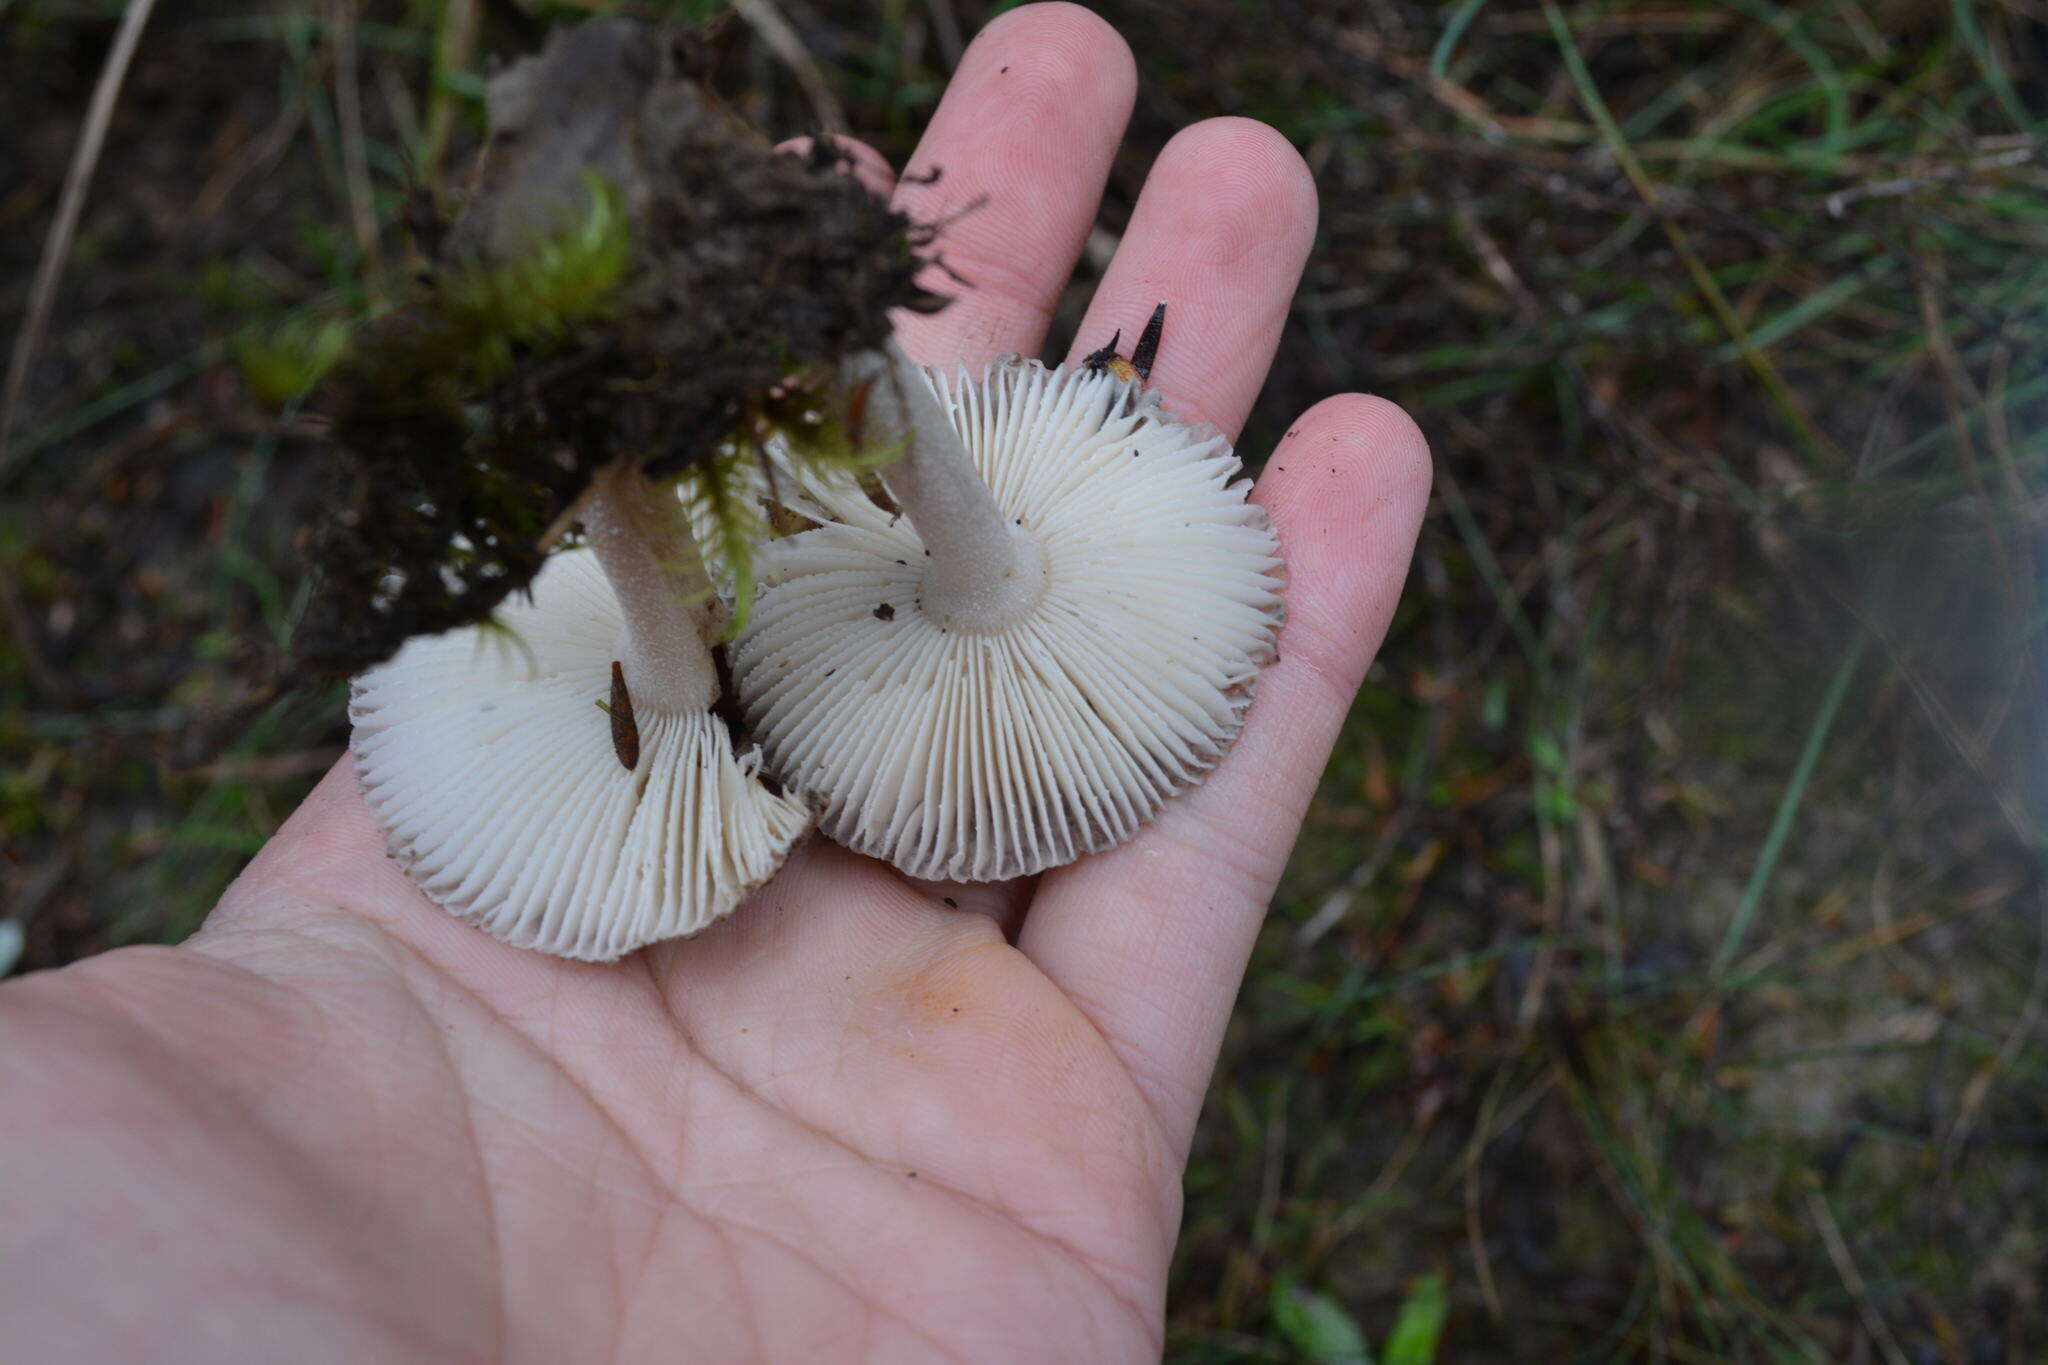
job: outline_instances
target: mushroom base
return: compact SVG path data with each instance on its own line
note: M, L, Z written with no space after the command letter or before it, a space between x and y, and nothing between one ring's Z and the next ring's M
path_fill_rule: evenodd
M925 616L944 630L966 634L995 635L1008 630L1034 613L1045 598L1048 576L1045 554L1031 533L1014 524L1005 531L1004 554L989 557L981 567L983 571L963 580L945 575L929 557L917 594L917 604Z

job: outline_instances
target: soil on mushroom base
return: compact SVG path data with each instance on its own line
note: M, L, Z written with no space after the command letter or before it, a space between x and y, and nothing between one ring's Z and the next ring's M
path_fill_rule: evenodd
M478 621L531 577L596 469L621 459L657 478L679 476L765 429L825 429L834 419L813 387L845 357L883 342L890 308L935 309L942 302L915 284L923 233L846 173L829 143L802 158L780 155L692 79L700 55L688 38L616 20L561 31L540 56L517 64L492 82L492 130L471 197L417 298L364 331L337 380L330 404L341 450L339 514L319 539L323 581L296 646L301 662L338 675L386 658L408 637ZM591 214L617 211L626 259L618 284L574 318L524 315L535 292L523 275L502 290L505 317L477 317L476 294L497 307L490 271L600 270L601 253L578 263ZM586 282L542 277L568 298Z

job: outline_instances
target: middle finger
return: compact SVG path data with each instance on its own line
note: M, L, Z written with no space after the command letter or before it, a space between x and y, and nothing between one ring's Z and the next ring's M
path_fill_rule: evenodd
M955 300L937 315L899 315L896 331L912 358L923 364L977 368L1006 351L1035 354L1095 217L1104 183L1135 98L1135 66L1127 45L1103 19L1073 4L1040 4L1014 10L992 21L969 46L897 189L896 204L919 222L944 224L933 247L946 269L933 266L923 278L927 287Z

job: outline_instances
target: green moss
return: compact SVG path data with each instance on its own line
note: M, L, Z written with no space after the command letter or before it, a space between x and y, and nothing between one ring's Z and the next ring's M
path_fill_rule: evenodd
M503 375L521 351L544 354L563 346L574 327L602 315L615 301L627 274L632 244L630 224L617 190L594 174L584 176L589 204L578 222L563 232L542 237L525 253L505 262L453 264L435 286L435 304L446 324L451 363L471 368L473 378L479 381Z

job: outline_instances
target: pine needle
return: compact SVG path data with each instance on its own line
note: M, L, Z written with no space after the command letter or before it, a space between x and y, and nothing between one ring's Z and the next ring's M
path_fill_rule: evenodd
M4 393L0 398L0 479L5 477L12 458L9 445L27 375L53 306L57 286L71 249L83 203L98 162L117 99L155 0L130 0L98 80L39 262L24 320L10 358Z

